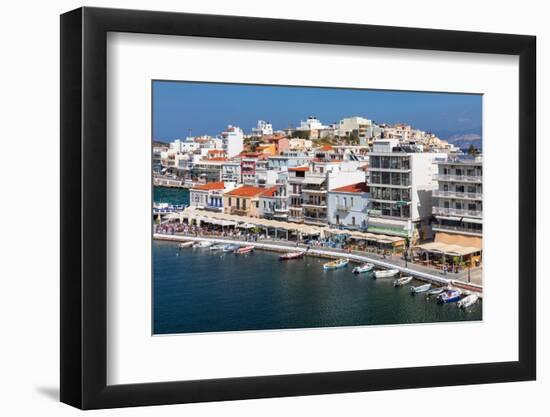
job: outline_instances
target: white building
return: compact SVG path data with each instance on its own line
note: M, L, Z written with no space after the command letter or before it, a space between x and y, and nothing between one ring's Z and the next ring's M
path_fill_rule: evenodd
M277 184L268 188L259 196L259 216L265 218L286 221L288 217L288 201L286 184Z
M428 238L431 233L429 222L432 215L433 198L432 193L437 187L436 175L438 170L435 162L446 158L446 154L416 152L414 148L400 145L398 139L386 139L374 141L373 150L369 155L369 177L368 182L370 194L369 224L367 229L371 232L407 237L413 241Z
M349 229L365 230L368 225L368 202L369 196L368 187L365 181L353 184L336 188L328 192L328 213L327 218L329 224L338 227Z
M244 134L241 128L232 125L228 125L227 129L221 134L222 138L222 148L226 153L229 158L233 157L241 153L244 147Z
M252 129L252 132L253 136L273 135L273 128L271 123L267 121L259 120L258 119L257 126L257 127Z
M190 206L210 210L223 212L223 194L234 189L235 187L235 183L229 182L216 181L196 186L190 190Z
M339 121L334 132L335 136L342 137L349 137L353 135L357 136L360 145L364 146L370 144L375 136L381 132L371 120L362 117L354 116L356 117L345 118Z

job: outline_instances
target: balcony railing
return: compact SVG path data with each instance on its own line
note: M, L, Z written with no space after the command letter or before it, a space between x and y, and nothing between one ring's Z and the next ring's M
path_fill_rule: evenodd
M326 194L328 190L309 188L304 188L306 187L302 188L302 192L305 193L313 194L318 195Z
M445 232L446 231L471 234L478 236L482 236L482 230L475 229L469 228L462 226L456 226L437 224L433 224L431 228L435 231L441 231Z
M369 186L384 187L395 187L406 188L410 188L411 186L410 182L401 182L400 184L388 183L376 182L372 181L372 176L368 183Z
M302 206L305 207L309 208L322 209L322 208L326 209L327 207L326 202L319 203L308 201L310 202L306 202L302 203Z
M439 181L465 182L474 183L481 183L482 181L482 176L478 176L456 175L451 175L437 174L435 178Z
M247 215L248 213L247 209L236 208L232 207L230 211L231 214L240 215Z
M434 190L433 192L433 196L436 197L445 197L462 199L466 199L481 200L482 198L482 193L473 192L464 192L450 191L438 190Z
M471 217L482 218L482 211L478 210L471 210L451 208L437 207L433 207L431 212L435 215L449 215L454 216Z

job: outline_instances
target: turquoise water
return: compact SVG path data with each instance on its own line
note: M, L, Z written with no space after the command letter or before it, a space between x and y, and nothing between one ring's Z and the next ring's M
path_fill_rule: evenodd
M174 204L182 204L189 205L189 191L186 189L173 188L163 187L156 187L155 185L153 195L153 202L164 202Z
M455 303L440 305L433 300L427 302L425 295L411 296L408 287L394 288L391 279L374 280L370 275L355 276L351 271L352 267L325 272L321 267L326 260L312 257L284 262L279 261L276 253L258 251L245 255L224 254L196 248L179 249L176 243L155 241L153 247L154 295L153 300L154 334L325 327L482 320L482 306L480 301L467 311L460 310Z

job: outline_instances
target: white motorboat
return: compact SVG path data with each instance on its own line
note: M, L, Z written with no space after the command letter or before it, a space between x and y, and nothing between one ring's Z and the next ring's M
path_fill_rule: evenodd
M459 307L464 309L469 307L476 303L479 298L480 297L476 294L470 294L462 299L457 303L458 307Z
M395 288L396 287L403 286L407 284L412 281L413 277L411 276L404 276L406 277L402 277L395 280L393 284Z
M396 269L388 269L390 270L385 270L375 271L374 273L374 277L377 278L391 278L398 274L400 270Z
M206 248L210 247L214 245L214 243L210 241L199 241L198 243L197 241L196 247L202 248Z
M357 266L351 271L355 274L358 274L363 273L370 272L373 270L374 266L375 265L370 263L366 263L359 266Z
M445 291L445 288L441 287L430 290L427 294L429 296L434 295L438 295Z
M181 248L187 248L193 246L195 242L191 241L186 241L188 242L183 242L178 244L178 247Z
M411 293L414 294L422 293L430 290L431 286L431 284L429 283L415 287L411 286L410 289Z
M210 250L213 251L223 251L227 245L225 244L216 244L211 246L210 245Z

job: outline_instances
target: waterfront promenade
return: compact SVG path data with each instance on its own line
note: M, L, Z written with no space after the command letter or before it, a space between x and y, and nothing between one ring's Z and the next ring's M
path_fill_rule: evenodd
M243 246L253 246L259 249L281 252L296 251L306 252L311 256L315 256L327 258L348 258L350 262L363 263L371 263L381 268L390 269L397 269L404 275L411 275L420 280L429 282L439 285L453 285L481 293L483 288L479 285L481 281L481 267L470 272L470 283L468 283L468 270L457 274L453 273L443 274L430 268L409 262L406 264L404 260L395 256L384 257L373 253L367 253L331 248L310 246L287 241L268 239L252 241L243 240L226 237L205 237L180 233L172 234L154 233L153 239L179 242L192 241L211 241L217 243L237 244Z

